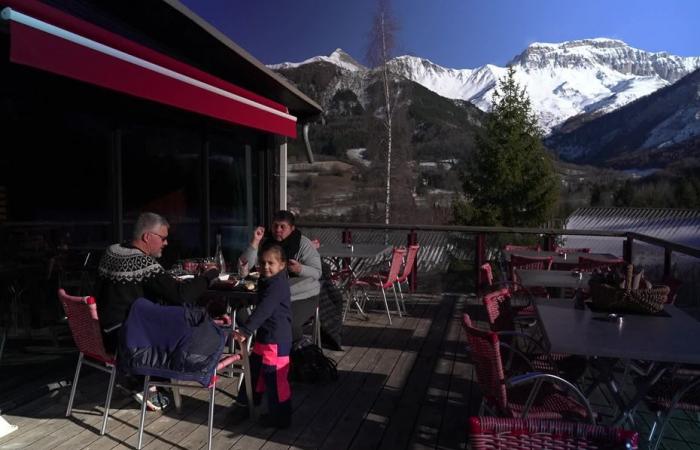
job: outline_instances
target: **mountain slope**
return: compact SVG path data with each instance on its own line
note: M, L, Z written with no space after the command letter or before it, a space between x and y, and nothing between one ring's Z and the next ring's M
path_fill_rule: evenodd
M597 118L568 133L555 133L546 140L546 145L564 158L571 161L612 164L617 167L660 167L676 160L692 156L700 156L700 68L674 84L633 102L615 111Z

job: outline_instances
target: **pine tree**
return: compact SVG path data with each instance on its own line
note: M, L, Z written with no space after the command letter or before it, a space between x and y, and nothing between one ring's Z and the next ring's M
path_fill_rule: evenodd
M463 184L466 200L456 203L454 210L455 218L458 223L474 225L537 226L549 219L558 198L558 186L550 156L546 153L541 141L541 133L525 90L515 81L513 68L509 67L507 75L499 81L499 85L493 96L492 110L476 139L477 149L463 176Z

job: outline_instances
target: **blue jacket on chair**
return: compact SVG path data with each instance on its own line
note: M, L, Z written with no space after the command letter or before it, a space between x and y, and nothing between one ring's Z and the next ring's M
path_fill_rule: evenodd
M129 314L120 331L120 343L118 357L118 366L120 370L131 374L163 377L186 381L196 381L207 387L214 374L225 344L225 335L223 330L216 326L203 309L187 305L181 306L163 306L140 297L132 304Z

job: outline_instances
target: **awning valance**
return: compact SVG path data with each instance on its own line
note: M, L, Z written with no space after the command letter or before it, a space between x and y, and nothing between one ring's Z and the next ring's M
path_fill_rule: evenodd
M29 66L117 91L229 122L290 137L296 137L296 117L289 114L284 106L232 84L189 65L78 18L34 0L2 0L2 18L10 21L11 44L10 49L10 61Z

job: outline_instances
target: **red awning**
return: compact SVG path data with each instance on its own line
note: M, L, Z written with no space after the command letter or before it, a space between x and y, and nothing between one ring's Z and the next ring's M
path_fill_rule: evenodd
M0 0L0 5L7 6L2 11L2 18L10 21L11 42L10 61L22 64L124 93L237 124L290 137L296 138L296 118L288 113L286 107L118 35L34 0Z

